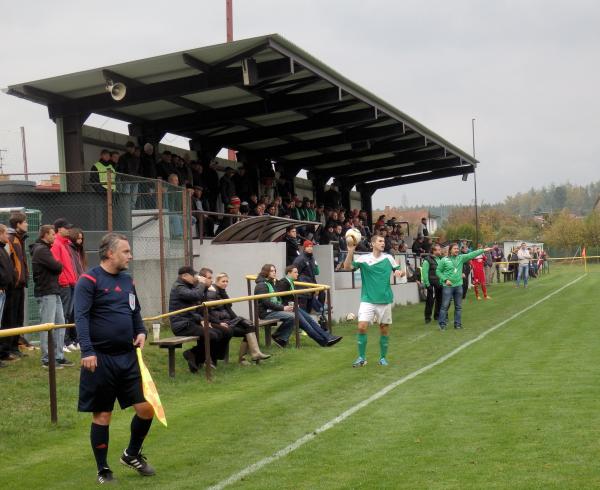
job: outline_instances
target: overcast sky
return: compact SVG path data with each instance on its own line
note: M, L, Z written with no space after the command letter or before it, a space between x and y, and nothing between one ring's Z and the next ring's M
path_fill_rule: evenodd
M478 171L479 201L496 202L511 194L545 184L569 182L582 184L600 179L600 62L600 2L593 0L550 1L416 0L234 0L234 35L236 39L278 32L338 71L384 99L467 152L472 152L471 119L476 118L476 157L481 161ZM225 38L225 0L88 2L57 0L46 2L0 0L0 87L73 72L222 42ZM19 172L22 166L17 128L26 127L30 169L37 171L57 170L56 132L45 107L0 93L0 148L7 148L5 172ZM467 184L456 178L378 191L374 197L374 206L472 202L473 189L471 176ZM114 127L103 118L94 118L94 124Z

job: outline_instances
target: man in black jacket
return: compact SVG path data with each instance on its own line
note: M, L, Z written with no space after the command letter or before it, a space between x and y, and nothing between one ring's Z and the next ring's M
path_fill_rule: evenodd
M434 320L438 320L442 299L442 287L437 276L436 270L442 256L441 246L437 243L432 245L431 254L423 257L423 262L421 268L421 282L427 289L427 295L424 315L425 317L425 323L431 323L432 311Z
M211 269L203 268L198 274L192 267L184 266L178 270L178 277L171 288L169 303L169 313L201 304L205 299L206 288L212 284L212 273ZM172 332L178 336L198 336L197 346L182 353L188 364L189 368L192 373L198 372L199 366L205 362L205 351L204 342L203 319L199 309L170 316L170 320ZM224 359L231 336L222 330L210 327L210 351L213 364L217 365L217 359Z
M297 231L296 227L293 225L291 225L286 228L286 234L285 238L286 246L286 266L292 264L296 258L300 255Z
M5 307L6 291L14 286L14 269L6 248L8 241L7 227L0 223L0 318L2 318L3 311ZM3 337L0 341L0 367L6 367L6 363L2 362L2 360L16 360L17 358L9 353L8 344Z
M55 239L54 225L41 225L38 239L30 248L32 263L34 286L34 293L40 309L40 323L64 324L65 322L58 278L62 271L63 265L53 257L51 247ZM56 366L60 368L64 366L73 366L73 362L64 358L63 351L65 328L51 330L55 348ZM41 361L43 367L47 368L49 364L48 359L48 332L40 332Z
M317 283L316 276L319 275L319 267L313 255L314 245L310 240L305 240L303 244L303 252L294 260L293 265L297 267L299 276L298 280L302 282L313 283ZM301 308L309 313L314 309L317 313L322 313L323 305L315 295L303 295L298 297L298 302Z

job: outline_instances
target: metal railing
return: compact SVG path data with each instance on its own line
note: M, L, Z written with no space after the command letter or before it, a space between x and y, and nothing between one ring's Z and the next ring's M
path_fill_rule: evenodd
M203 337L205 348L205 373L207 381L212 381L212 362L210 350L210 331L209 308L222 305L246 301L252 302L273 297L294 296L309 294L322 291L327 291L329 318L329 328L331 328L331 304L330 287L326 285L320 285L308 283L297 283L298 285L308 287L305 289L246 296L221 300L207 301L194 306L154 316L143 318L144 323L161 320L173 316L203 308ZM7 329L0 329L0 338L40 332L49 332L48 339L48 363L50 407L50 418L52 423L57 423L58 418L56 380L56 364L55 353L57 348L63 348L54 344L54 337L50 332L55 329L66 328L74 328L76 324L60 324L47 323L37 325ZM298 302L294 301L294 308L296 347L300 347Z

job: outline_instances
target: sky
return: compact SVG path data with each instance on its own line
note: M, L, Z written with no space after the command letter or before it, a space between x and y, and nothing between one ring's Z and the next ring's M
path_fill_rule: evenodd
M516 193L554 183L584 184L600 179L600 140L597 136L600 116L600 2L593 0L497 0L493 1L473 0L234 0L234 38L238 39L273 33L281 34L339 72L385 100L467 152L472 153L471 119L475 118L475 148L478 161L477 182L479 202L494 203ZM225 0L120 1L116 3L57 0L46 2L0 0L0 87L225 41ZM55 125L48 117L46 107L0 93L0 139L5 173L22 171L19 126L25 126L30 171L49 172L58 169ZM471 175L466 183L458 177L382 190L374 194L374 207L473 202L473 181ZM96 115L89 123L109 129L124 127Z

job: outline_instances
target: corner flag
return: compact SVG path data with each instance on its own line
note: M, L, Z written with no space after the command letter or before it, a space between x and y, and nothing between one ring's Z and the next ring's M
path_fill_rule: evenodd
M143 361L141 349L138 347L136 351L141 373L144 397L149 404L153 407L156 418L166 427L167 426L167 422L164 410L157 390L154 382L148 369Z

